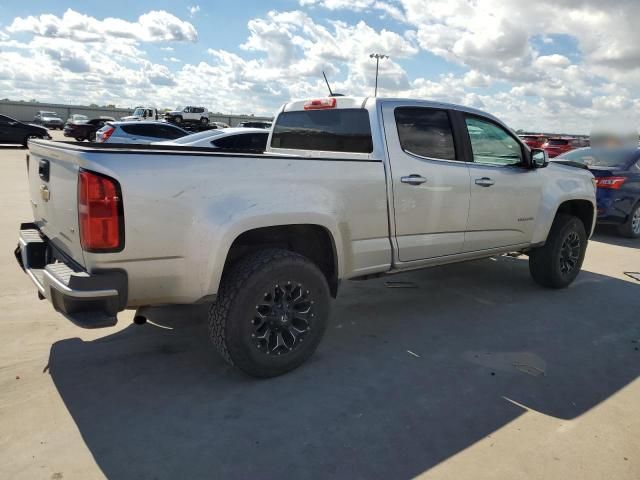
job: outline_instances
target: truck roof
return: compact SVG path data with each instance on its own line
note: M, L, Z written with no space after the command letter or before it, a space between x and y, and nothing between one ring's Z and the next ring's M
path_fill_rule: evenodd
M368 97L346 96L323 97L319 97L293 100L283 105L281 112L308 110L314 110L313 106L309 107L309 102L333 102L335 99L335 107L325 107L326 108L344 109L363 108L372 107L381 102L397 102L409 105L422 106L436 108L457 110L469 113L476 114L491 118L498 123L504 125L504 123L496 117L484 111L470 107L451 103L429 100L411 98L393 97ZM318 109L322 109L323 107L319 105Z

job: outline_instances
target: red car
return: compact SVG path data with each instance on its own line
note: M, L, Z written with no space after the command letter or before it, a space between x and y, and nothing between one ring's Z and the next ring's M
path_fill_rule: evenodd
M535 148L539 149L543 147L543 146L547 140L546 136L538 134L534 134L532 135L520 135L520 137L526 145L527 144L531 149Z
M549 157L552 158L577 148L589 146L589 142L585 139L566 137L551 137L546 141L542 147L548 154Z

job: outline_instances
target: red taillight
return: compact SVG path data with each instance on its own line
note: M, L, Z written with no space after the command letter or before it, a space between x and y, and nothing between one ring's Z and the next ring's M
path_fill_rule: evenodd
M89 252L101 252L120 251L124 246L124 224L121 194L119 184L111 178L88 171L81 170L78 175L78 206L80 241L83 249Z
M115 129L114 127L108 127L108 128L101 132L96 138L97 142L104 142L114 133Z
M598 188L611 189L619 189L623 185L627 178L618 176L612 176L608 177L596 177L596 185Z
M306 101L304 105L304 110L311 110L326 109L335 108L337 103L334 97L329 98L317 99Z

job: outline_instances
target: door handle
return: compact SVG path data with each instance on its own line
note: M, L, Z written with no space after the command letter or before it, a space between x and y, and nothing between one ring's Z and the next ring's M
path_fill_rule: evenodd
M488 187L493 186L495 182L490 178L486 177L482 177L475 180L475 184L484 187Z
M401 182L406 184L413 185L419 185L424 183L428 180L427 179L417 174L412 174L410 175L401 177Z

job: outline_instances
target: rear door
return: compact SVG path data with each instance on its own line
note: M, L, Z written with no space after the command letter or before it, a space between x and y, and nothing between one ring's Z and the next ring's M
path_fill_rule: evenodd
M462 249L469 207L469 170L452 126L451 113L446 109L418 106L408 106L400 102L384 102L382 106L383 122L392 172L393 205L395 224L395 237L400 262L408 262L459 253Z
M466 126L469 154L473 161L469 163L471 196L468 222L463 251L470 252L521 244L531 242L535 220L541 201L544 178L539 170L528 168L525 161L526 150L523 144L509 131L489 118L457 112L456 114L464 117L462 124Z

